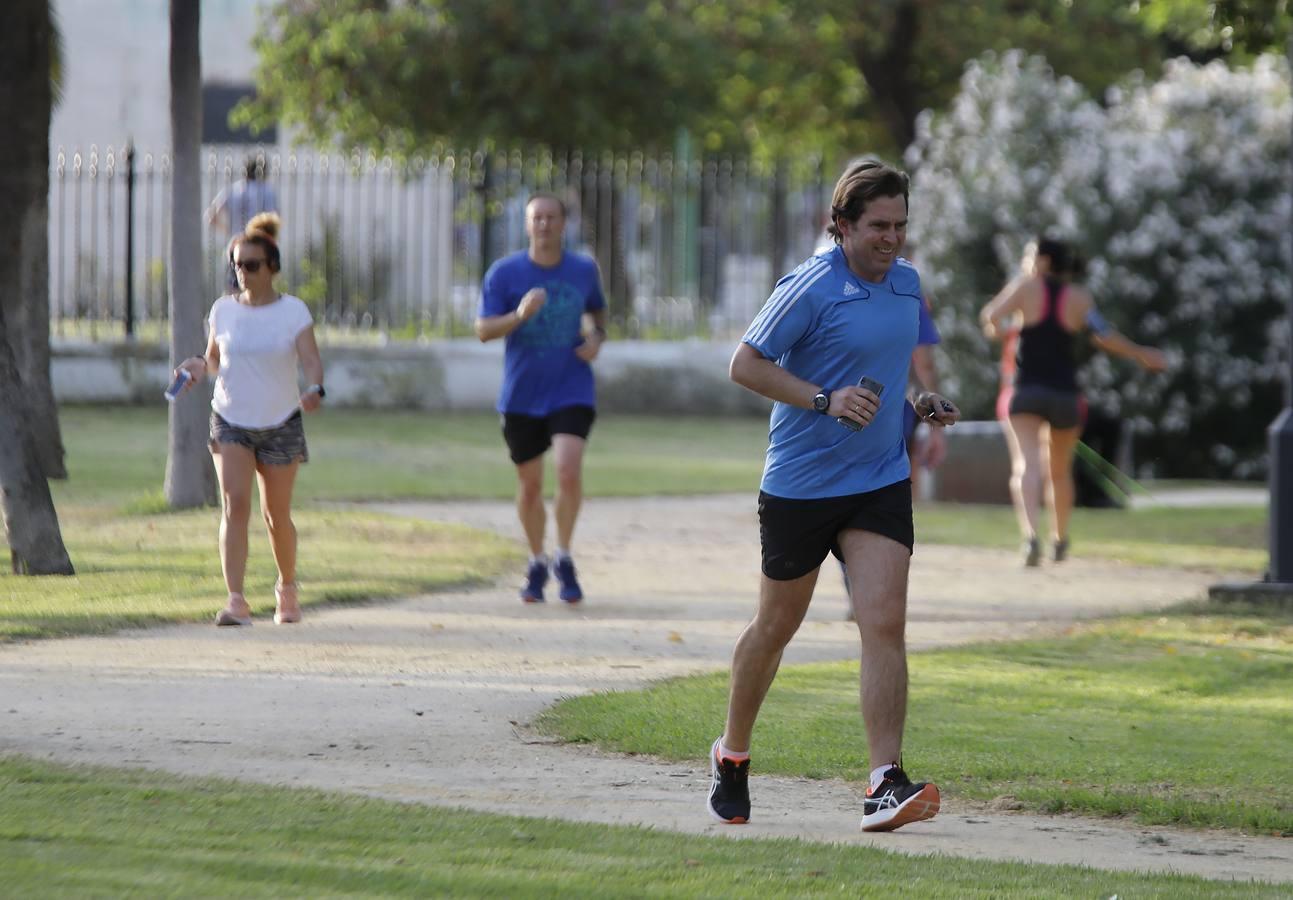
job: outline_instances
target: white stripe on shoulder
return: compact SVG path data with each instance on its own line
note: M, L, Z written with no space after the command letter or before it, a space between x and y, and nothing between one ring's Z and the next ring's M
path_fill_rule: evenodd
M747 333L749 339L756 342L765 340L779 322L808 288L831 270L829 262L820 258L815 258L812 265L805 266L802 271L775 291L752 323Z

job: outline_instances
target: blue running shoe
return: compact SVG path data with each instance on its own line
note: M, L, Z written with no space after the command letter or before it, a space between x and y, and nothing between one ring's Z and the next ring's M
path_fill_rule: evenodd
M573 560L568 556L562 556L553 563L553 572L560 586L560 599L568 603L579 603L583 598L582 591L578 583Z
M526 579L520 590L520 597L524 603L544 603L543 589L549 577L548 568L545 561L532 561L528 567Z

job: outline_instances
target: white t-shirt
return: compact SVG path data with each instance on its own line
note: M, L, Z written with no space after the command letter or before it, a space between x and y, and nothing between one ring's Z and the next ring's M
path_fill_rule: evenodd
M220 365L211 408L231 424L246 428L269 428L285 422L299 406L298 361L295 345L296 338L313 324L312 316L303 301L292 295L283 294L274 302L261 306L241 304L234 295L223 296L213 303L208 322L220 352Z

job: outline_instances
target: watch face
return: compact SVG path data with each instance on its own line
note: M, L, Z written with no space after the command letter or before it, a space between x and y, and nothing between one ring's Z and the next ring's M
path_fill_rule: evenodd
M824 393L818 393L813 399L814 409L819 412L825 412L829 406L829 396Z

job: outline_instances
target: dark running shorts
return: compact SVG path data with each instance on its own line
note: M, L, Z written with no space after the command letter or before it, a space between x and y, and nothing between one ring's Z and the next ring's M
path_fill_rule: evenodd
M860 529L885 536L905 546L910 553L914 545L911 484L908 479L873 491L840 497L806 500L781 498L760 492L758 504L763 573L772 580L792 580L806 575L821 565L829 552L843 562L837 536L844 529Z
M253 451L256 462L271 465L288 465L296 461L308 462L308 453L303 426L301 410L297 410L289 418L279 425L261 429L249 429L231 424L213 410L210 420L210 439L209 444L212 453L219 453L219 444L237 444Z
M573 406L556 410L547 417L537 417L508 413L501 415L502 432L513 463L519 465L542 455L551 445L553 434L568 434L587 439L596 416L595 410L588 406Z
M1010 415L1023 414L1030 414L1038 416L1055 428L1064 429L1075 428L1082 424L1085 417L1085 404L1081 393L1060 390L1038 385L1016 385L1009 402L1008 411Z

